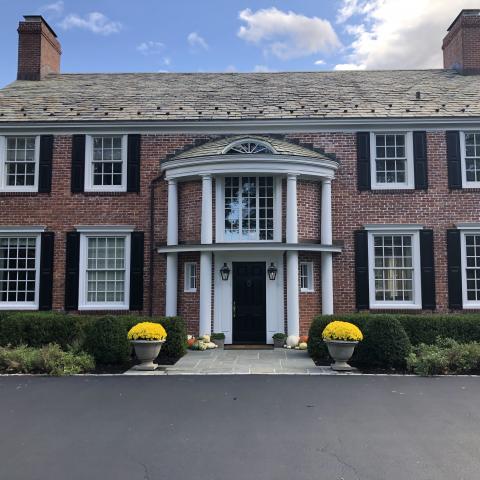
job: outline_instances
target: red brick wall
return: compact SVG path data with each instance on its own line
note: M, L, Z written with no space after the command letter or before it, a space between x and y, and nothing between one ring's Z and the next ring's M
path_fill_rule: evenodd
M305 252L299 254L299 262L313 262L313 280L314 292L300 292L299 297L300 325L300 335L307 335L312 319L321 312L321 254L314 252Z
M320 237L321 203L321 182L301 180L297 180L297 199L298 209L297 213L298 229L298 237L299 241L319 241Z
M180 214L178 219L179 235L179 242L191 242L200 243L201 233L201 210L202 188L202 183L201 180L198 181L178 182L178 206Z
M178 315L184 318L186 322L188 334L194 335L198 335L199 323L199 305L200 299L199 295L200 291L200 253L185 253L178 256L178 303L177 307ZM184 292L185 278L185 262L196 262L196 278L197 292Z

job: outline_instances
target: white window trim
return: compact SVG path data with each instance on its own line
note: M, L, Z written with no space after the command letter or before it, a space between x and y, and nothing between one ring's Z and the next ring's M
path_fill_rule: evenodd
M41 243L41 237L40 232L44 230L39 227L33 227L15 231L8 230L4 226L0 231L0 237L36 237L36 242L35 249L36 247L35 266L36 271L35 280L35 300L32 302L0 302L0 310L38 310L39 308L40 273Z
M40 157L40 135L18 134L20 135L14 135L0 136L0 192L38 192L39 163ZM12 137L35 137L35 172L34 185L30 186L8 186L7 183L6 167L7 151L7 143L6 139L11 136Z
M401 228L406 226L399 225L396 231L391 228L381 229L376 228L372 229L368 229L368 260L369 282L369 309L422 309L421 272L420 245L420 237L418 228L413 229ZM374 256L374 245L373 236L382 234L391 235L412 235L412 264L414 268L413 279L413 301L409 302L376 301L375 296Z
M120 136L117 134L97 134L95 135L86 135L85 146L85 166L84 189L85 192L126 192L127 188L127 177L128 135L125 134L121 135L122 139L122 181L121 185L93 185L93 172L92 168L93 160L93 138L97 136L101 137Z
M474 228L473 229L472 226L462 227L461 232L460 238L461 250L461 267L462 289L462 303L463 309L480 309L480 301L468 300L467 295L466 263L466 241L465 239L466 235L480 235L480 227Z
M79 301L78 310L94 311L109 310L129 310L130 294L130 270L131 248L131 236L129 232L127 233L126 229L122 228L116 231L112 229L104 230L92 230L84 231L80 236L80 250L79 273ZM88 238L93 237L125 237L125 289L124 302L87 302L87 278L86 274L88 249Z
M415 186L414 181L414 163L413 140L413 131L380 131L378 132L370 132L370 164L371 186L372 190L414 189ZM405 135L405 150L407 158L406 163L406 181L402 183L377 183L376 176L376 135L386 135L388 134Z
M196 288L197 282L197 266L196 262L186 262L184 265L184 292L188 293L192 293L197 292L197 286ZM190 287L190 269L192 265L194 266L195 270L195 287L193 288Z
M274 234L272 240L225 239L224 231L225 223L225 176L219 176L215 177L216 187L215 197L216 207L215 237L216 243L266 243L281 242L282 228L282 177L277 175L265 174L232 173L227 175L229 177L244 177L248 176L261 177L273 177L274 187Z
M463 188L480 188L480 182L474 181L467 181L466 176L466 145L465 134L467 133L476 132L480 133L480 130L467 130L465 131L460 131L460 141L461 163L462 187Z
M314 269L313 262L309 261L305 262L301 261L299 265L300 270L299 274L300 284L300 291L303 293L309 293L314 292ZM302 265L306 265L307 267L307 275L309 287L307 288L302 288L301 285L301 274L300 276Z

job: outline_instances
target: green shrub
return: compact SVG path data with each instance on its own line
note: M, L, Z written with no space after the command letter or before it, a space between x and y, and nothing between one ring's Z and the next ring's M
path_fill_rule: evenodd
M378 316L367 320L364 332L364 340L358 344L354 357L351 359L361 365L365 365L370 367L393 368L404 368L406 364L406 358L409 354L411 350L411 346L410 341L402 325L396 318L390 317L383 318Z
M212 333L211 336L211 340L224 340L225 338L225 334L223 333Z
M93 357L83 352L77 353L70 351L63 351L58 344L50 344L40 348L36 348L24 346L12 347L0 347L0 371L11 373L44 373L56 376L71 375L90 371L95 368L95 363Z
M407 365L408 369L417 374L425 376L443 374L462 374L476 372L480 371L480 343L476 342L472 342L463 344L451 339L443 339L439 337L434 345L421 344L413 348L413 350L407 358Z
M164 357L170 359L177 359L185 355L187 348L187 333L185 321L180 317L163 317L165 318L154 319L150 321L157 321L163 325L167 333L167 339L161 350L160 357Z
M6 312L0 316L0 345L26 345L34 347L38 347L52 343L58 343L62 348L66 348L81 337L82 325L77 316L51 312Z
M129 361L131 353L130 343L127 338L128 326L129 324L126 318L110 316L96 317L86 328L84 347L86 351L92 355L99 364L125 364Z

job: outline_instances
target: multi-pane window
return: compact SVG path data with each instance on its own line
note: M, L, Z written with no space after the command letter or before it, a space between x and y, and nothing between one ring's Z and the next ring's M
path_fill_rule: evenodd
M313 285L313 262L300 262L300 288L302 292L311 292L314 290Z
M466 300L469 302L476 302L480 301L480 233L464 234L464 272L465 278Z
M4 151L0 156L4 158L2 172L2 178L0 182L6 190L32 191L36 189L38 164L38 141L36 136L7 136L5 139L5 147Z
M196 292L197 288L196 287L196 263L192 262L185 263L184 274L185 279L184 280L184 292Z
M224 236L226 240L274 240L274 177L226 177L224 194L225 202L225 227Z
M87 149L86 182L85 184L86 190L101 191L125 191L126 183L126 136L118 135L116 136L88 136Z
M97 304L125 304L126 300L127 254L126 256L126 236L93 236L86 238L87 244L86 269L85 273L86 289L86 304L92 305Z
M373 234L373 250L374 256L373 265L374 287L374 302L410 303L415 301L414 294L415 268L413 246L414 237L410 234L406 235L396 234Z
M464 136L465 140L464 160L465 166L465 178L466 182L480 183L480 132L465 132Z
M38 246L39 241L37 236L5 236L0 238L0 307L11 305L14 309L16 305L26 305L36 306L37 277L38 265L37 266Z
M265 143L252 140L242 140L244 141L237 142L230 146L225 152L227 154L273 154L274 152L270 146Z

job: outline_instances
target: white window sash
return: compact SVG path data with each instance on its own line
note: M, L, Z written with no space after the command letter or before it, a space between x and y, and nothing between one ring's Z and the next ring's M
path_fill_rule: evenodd
M467 181L466 174L466 139L465 137L466 133L480 133L480 131L461 131L459 135L460 139L461 164L462 188L480 188L480 182L476 181Z
M463 309L476 309L480 308L480 301L468 300L467 291L467 282L466 273L467 269L466 254L466 235L480 235L480 229L478 230L470 229L466 231L461 231L461 265L462 287L462 291Z
M80 251L79 274L79 310L128 310L130 298L130 269L131 247L131 235L123 232L115 232L111 231L101 231L86 233L81 233L80 238ZM125 259L124 302L88 302L87 297L88 282L87 271L88 247L88 239L95 237L121 237L125 238Z
M368 232L368 251L369 285L369 309L422 309L421 276L420 249L420 239L418 230L407 230L399 228L398 232L390 229L384 230L376 230ZM375 268L374 237L381 235L396 235L403 236L408 235L412 236L412 264L413 268L412 285L412 293L413 297L412 301L377 301L375 297L375 277L374 272Z
M192 262L186 262L184 268L184 292L191 293L193 293L197 291L196 283L196 263ZM195 277L195 287L191 287L191 279ZM193 276L192 273L194 274Z
M39 163L40 153L40 136L28 134L16 135L0 136L0 191L5 192L38 192ZM25 186L11 186L7 185L7 137L35 137L35 164L34 185Z
M18 232L4 233L0 233L0 237L8 237L12 238L25 237L35 237L36 240L35 245L35 298L33 302L0 302L0 310L38 310L39 306L40 270L41 244L41 235L26 231L25 232L17 231Z
M281 241L282 223L282 177L274 175L250 175L247 173L240 173L238 174L230 174L226 176L231 177L239 178L240 182L242 177L255 177L257 184L257 201L256 205L257 225L256 239L244 239L240 238L232 239L225 238L225 176L218 176L216 179L216 243L253 243L260 242L264 243ZM272 240L259 240L259 234L260 230L259 223L259 184L258 177L273 177L273 215L274 227Z
M397 131L395 132L370 132L370 163L371 185L372 190L384 190L407 189L414 189L414 164L413 141L413 131L404 132L406 131ZM379 135L405 135L406 169L406 181L401 183L378 183L376 178L376 136Z
M109 137L120 136L115 134L110 135L108 134L101 134L97 135L86 135L85 146L85 166L84 189L85 192L126 192L127 188L127 166L128 144L128 135L121 135L122 147L122 180L121 185L94 185L93 178L93 141L94 137Z
M301 286L300 291L304 293L307 293L314 292L313 275L313 262L300 262L300 274L302 273L302 268L305 267L306 269L306 275L307 285L308 286L304 287ZM304 276L300 275L300 277Z

